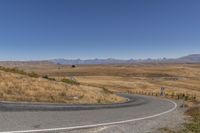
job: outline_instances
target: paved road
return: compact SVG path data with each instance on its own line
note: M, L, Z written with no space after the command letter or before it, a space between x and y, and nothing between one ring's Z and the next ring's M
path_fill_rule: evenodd
M17 133L22 132L26 132L47 131L47 132L54 131L58 131L64 130L66 133L66 129L70 129L88 127L100 126L103 125L118 124L150 118L157 117L163 114L168 113L174 110L176 106L175 103L165 100L157 98L145 96L133 95L124 94L122 95L130 99L130 101L126 103L122 104L108 105L73 105L69 106L61 105L40 105L20 104L4 103L0 103L0 133L5 132L9 132L13 131Z

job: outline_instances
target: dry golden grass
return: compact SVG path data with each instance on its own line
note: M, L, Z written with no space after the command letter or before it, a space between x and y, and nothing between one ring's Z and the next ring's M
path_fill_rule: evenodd
M99 88L86 86L82 85L72 85L56 81L51 81L41 78L33 78L23 75L11 73L0 71L0 100L3 101L17 101L38 102L43 102L64 103L70 103L68 104L75 103L105 103L122 102L124 99L113 94L109 93L103 89Z
M124 73L128 75L124 76L116 76L116 74L112 74L115 76L81 76L77 77L79 81L83 83L88 84L95 86L104 86L112 90L112 91L123 92L136 92L140 91L151 92L158 92L160 91L160 87L165 87L166 89L166 93L172 94L173 93L183 93L191 95L196 95L198 100L200 100L200 65L182 65L178 64L180 65L172 65L160 66L158 65L146 67L147 66L141 66L130 68L129 67L125 68L118 72L119 75ZM114 67L113 70L115 69Z
M41 75L48 75L55 78L61 78L69 76L75 76L81 84L93 86L98 87L105 87L110 90L116 92L135 92L139 91L152 92L159 92L161 87L165 87L167 93L183 93L192 95L196 95L198 100L200 100L200 64L146 64L124 65L81 65L76 68L72 68L66 65L60 65L44 64L46 65L38 64L33 64L31 65L24 65L22 66L18 65L18 67L28 72L32 72L33 71Z
M149 92L159 92L161 87L166 87L166 93L171 94L175 93L176 94L183 93L197 96L197 99L200 100L200 64L140 64L136 65L103 65L97 66L99 65L87 66L80 66L74 69L67 67L64 68L55 72L56 69L54 69L54 74L48 72L56 77L62 77L62 73L65 73L65 75L75 75L79 82L83 84L88 85L99 87L105 87L110 90L114 92L136 92L140 91Z

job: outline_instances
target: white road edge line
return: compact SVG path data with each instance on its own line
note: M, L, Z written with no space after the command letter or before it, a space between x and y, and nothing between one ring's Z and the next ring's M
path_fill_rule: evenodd
M165 98L165 100L170 102L174 104L174 107L167 111L157 114L153 115L140 118L138 118L127 120L115 122L106 123L96 124L88 125L78 126L70 127L56 128L44 129L32 130L16 131L12 131L0 132L1 133L31 133L42 132L55 131L70 130L91 128L99 127L103 126L107 126L121 124L132 122L148 119L156 117L169 113L173 111L177 108L177 104L174 101L170 100L166 100Z

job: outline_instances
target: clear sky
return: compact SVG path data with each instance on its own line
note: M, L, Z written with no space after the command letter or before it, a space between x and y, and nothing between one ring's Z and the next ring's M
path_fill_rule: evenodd
M195 53L200 53L200 0L0 0L0 60L37 60L57 58L65 58L70 59L79 58L83 59L94 58L117 58L124 59L135 58L133 59L143 58L178 57L184 55Z

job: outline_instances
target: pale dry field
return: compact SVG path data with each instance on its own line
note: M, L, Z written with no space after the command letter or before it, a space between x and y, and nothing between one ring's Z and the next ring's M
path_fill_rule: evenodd
M110 70L103 70L103 74L107 71L109 71L109 76L99 76L101 75L93 76L77 76L77 78L81 83L99 87L104 87L111 90L115 92L126 92L133 93L142 91L145 92L160 92L160 87L165 87L166 89L165 88L166 93L171 94L178 94L182 93L196 96L199 101L200 99L200 65L182 64L167 64L163 65L162 63L162 65L136 66L130 67L132 66L122 67L121 68L115 67L109 68Z
M73 76L83 85L104 88L114 92L125 92L134 93L139 91L148 92L159 92L161 87L166 87L166 93L173 94L183 93L197 96L197 99L200 100L200 64L152 64L116 65L81 65L74 68L69 67L71 66L65 65L54 65L46 63L45 65L41 64L32 64L26 65L26 64L22 66L18 65L18 67L29 72L33 71L41 75L48 75L55 78L59 80L60 78ZM12 66L12 64L9 65Z

